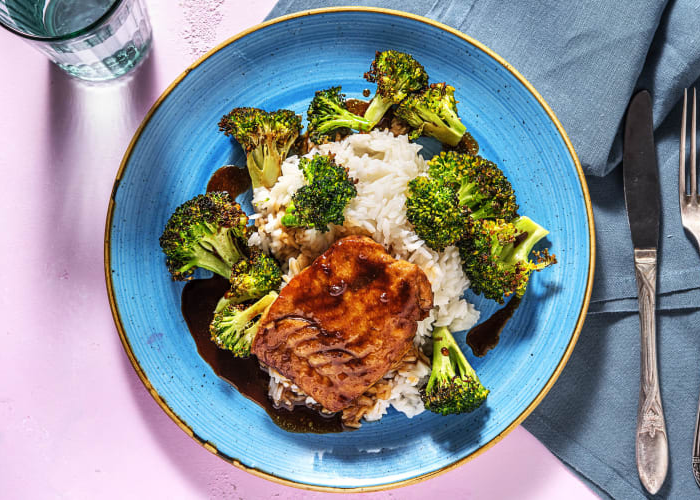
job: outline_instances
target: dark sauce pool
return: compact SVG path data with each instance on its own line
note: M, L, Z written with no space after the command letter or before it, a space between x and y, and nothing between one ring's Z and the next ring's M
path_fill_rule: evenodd
M251 180L246 168L240 168L236 166L223 166L214 173L208 182L206 192L227 191L233 200L239 195L245 193L251 186Z
M269 376L260 369L257 358L253 356L246 358L236 358L228 351L220 349L210 340L209 327L217 303L229 287L228 281L220 277L214 277L209 279L189 281L182 291L181 306L183 315L200 355L212 368L216 374L231 384L243 395L263 408L277 426L289 432L304 433L328 433L346 431L340 419L340 413L327 417L305 406L296 406L293 411L282 408L276 408L268 396Z
M467 335L466 341L476 356L483 357L486 353L497 345L500 339L500 334L508 321L513 315L522 300L514 295L505 307L497 311L484 322L472 328Z

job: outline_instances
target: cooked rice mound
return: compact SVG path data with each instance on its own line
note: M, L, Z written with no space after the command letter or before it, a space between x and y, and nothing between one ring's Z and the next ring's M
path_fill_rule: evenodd
M375 130L367 134L353 134L338 142L321 145L306 155L334 153L337 163L347 168L350 176L357 180L357 196L346 207L344 225L332 225L327 233L311 229L281 227L280 220L293 195L304 183L303 173L298 168L299 157L288 157L282 166L282 174L272 189L258 188L254 191L253 203L257 214L253 215L258 231L251 236L250 244L260 246L279 260L285 273L284 280L288 281L324 252L339 238L352 234L367 235L383 245L392 256L414 263L424 271L431 283L435 306L428 318L419 322L414 343L417 348L343 413L343 421L347 426L358 427L362 418L368 421L381 419L390 405L410 417L425 411L418 391L430 375L430 364L420 350L430 344L430 333L433 326L449 326L452 331L466 330L477 322L480 313L461 297L470 284L462 270L458 250L452 246L439 253L429 248L415 233L406 218L405 207L407 184L414 177L427 172L426 161L418 154L422 146L410 142L406 135L394 136L391 132ZM269 394L277 405L286 406L302 402L313 407L315 400L302 394L293 383L279 374L271 371Z

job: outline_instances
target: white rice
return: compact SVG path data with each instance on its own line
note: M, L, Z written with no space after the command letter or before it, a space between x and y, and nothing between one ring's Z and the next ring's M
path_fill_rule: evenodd
M432 326L449 326L452 331L466 330L477 323L479 312L461 297L470 284L462 270L458 251L453 245L442 252L433 251L415 233L406 218L405 207L407 183L413 178L427 172L426 161L418 154L422 146L409 142L407 136L394 136L390 131L375 131L368 134L353 134L339 142L322 145L307 155L333 153L337 163L349 169L349 175L358 181L356 185L358 195L349 204L345 211L345 223L341 226L332 226L326 234L315 230L283 231L280 222L283 213L292 196L305 182L298 167L299 157L289 157L282 166L282 175L271 189L259 188L254 191L253 203L257 213L254 217L258 230L250 239L251 244L258 245L278 258L282 264L286 282L308 265L338 239L349 234L364 234L383 244L390 254L418 265L426 274L431 283L435 306L428 318L419 322L414 344L420 348L428 345ZM392 395L388 400L379 400L364 419L377 420L392 406L410 417L422 412L424 408L418 392L430 374L430 367L420 360L410 373L391 373ZM274 375L270 380L270 394L273 399L282 392L278 384L289 383Z

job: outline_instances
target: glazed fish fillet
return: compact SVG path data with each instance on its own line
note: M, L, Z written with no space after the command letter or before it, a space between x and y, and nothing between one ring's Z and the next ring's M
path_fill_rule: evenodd
M351 236L338 241L284 287L264 318L252 345L252 352L263 362L288 378L329 411L341 411L385 375L411 348L418 321L426 317L433 305L431 286L424 272L416 265L392 258L381 245L367 237Z

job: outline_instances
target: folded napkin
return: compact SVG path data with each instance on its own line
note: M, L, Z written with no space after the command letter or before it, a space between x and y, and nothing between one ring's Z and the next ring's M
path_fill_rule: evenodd
M544 2L533 0L505 4L500 0L378 0L372 1L280 0L268 17L314 8L351 3L404 10L445 23L484 43L505 58L535 86L562 121L586 172L593 203L597 241L597 262L592 304L578 344L559 381L524 425L601 495L617 498L643 498L645 494L636 474L634 442L639 381L639 326L631 243L622 190L620 129L629 100L636 90L644 87L652 92L662 195L662 214L658 287L660 378L671 452L669 475L660 494L664 497L693 498L700 495L692 477L690 456L697 399L700 388L700 308L700 258L680 225L677 196L679 104L683 88L700 84L700 35L696 0L657 1L607 0Z

